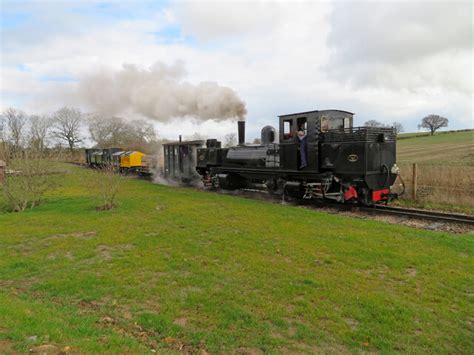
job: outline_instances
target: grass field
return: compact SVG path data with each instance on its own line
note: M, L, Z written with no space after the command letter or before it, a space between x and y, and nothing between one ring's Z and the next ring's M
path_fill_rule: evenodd
M133 179L125 180L117 210L97 213L91 191L83 183L92 172L78 167L69 167L70 172L62 178L62 188L49 196L44 205L20 214L0 213L0 352L38 350L73 352L146 352L154 348L157 352L246 353L328 353L355 352L470 353L474 347L472 303L473 292L474 248L472 235L452 235L327 214L305 209L181 188L173 188Z
M421 163L427 163L439 165L461 165L474 166L474 130L469 131L465 131L435 134L434 136L427 135L422 137L418 137L401 139L397 140L397 160L402 163L412 162Z

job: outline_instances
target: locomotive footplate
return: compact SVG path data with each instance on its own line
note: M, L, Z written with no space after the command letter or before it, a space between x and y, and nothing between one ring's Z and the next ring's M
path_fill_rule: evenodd
M313 180L318 180L321 178L327 177L329 173L316 173L313 171L296 170L270 169L257 169L251 168L229 167L222 168L220 167L212 167L210 170L211 174L234 173L244 176L246 175L254 177L262 177L262 180L268 179L270 177L289 177L297 179L306 180L310 179Z

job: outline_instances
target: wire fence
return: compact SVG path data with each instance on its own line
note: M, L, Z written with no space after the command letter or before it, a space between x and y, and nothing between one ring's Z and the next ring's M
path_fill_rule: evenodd
M400 163L400 173L405 184L405 193L401 199L413 200L422 202L445 203L465 206L474 207L474 166L448 165L440 165L417 163ZM397 188L401 188L401 181L399 178L396 183Z

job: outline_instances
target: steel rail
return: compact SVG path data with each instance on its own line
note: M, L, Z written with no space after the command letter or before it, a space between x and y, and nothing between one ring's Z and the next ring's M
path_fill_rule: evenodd
M450 223L464 224L469 225L474 225L474 216L466 215L463 214L447 213L436 211L425 210L381 205L377 205L372 207L358 206L359 210L364 212L384 214L389 215L393 215L410 218L418 219L431 220L439 222Z

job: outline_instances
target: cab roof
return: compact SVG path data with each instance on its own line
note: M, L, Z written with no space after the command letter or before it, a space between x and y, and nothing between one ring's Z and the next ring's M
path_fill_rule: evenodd
M290 116L307 114L320 112L333 111L341 112L353 115L355 115L354 113L347 111L336 109L327 109L325 110L315 110L302 112L287 114L277 116L279 117L283 117Z

